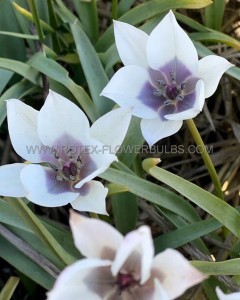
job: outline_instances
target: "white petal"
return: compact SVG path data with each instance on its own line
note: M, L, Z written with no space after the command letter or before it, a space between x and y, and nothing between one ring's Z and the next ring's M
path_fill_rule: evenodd
M178 24L171 10L155 28L150 35L147 44L147 54L148 62L151 68L158 70L165 65L171 61L175 58L178 58L183 65L185 65L190 72L195 75L197 73L198 61L198 57L197 52L191 40L181 27Z
M22 197L26 196L26 192L24 188L20 179L20 173L25 166L26 168L26 164L18 163L13 163L15 164L5 165L0 167L0 195L3 196L18 197Z
M88 160L82 168L81 172L82 180L74 186L77 188L81 187L86 183L90 181L94 178L108 169L112 162L117 161L117 157L113 154L109 153L109 149L108 145L105 149L105 146L99 142L99 143L95 140L92 139L92 142L88 144L89 148L86 148L86 155L89 156Z
M41 109L39 113L38 120L38 129L39 135L42 141L45 145L52 146L56 144L56 141L67 136L71 136L74 140L79 140L84 144L85 139L89 134L89 123L87 118L83 112L73 103L64 97L50 90L49 94L46 100L44 105ZM60 146L66 146L65 144Z
M47 300L64 300L69 299L74 300L85 299L98 300L102 300L102 298L89 289L87 290L81 289L77 286L72 287L72 286L66 288L65 286L56 290L56 289L48 293L47 294Z
M118 21L114 21L114 32L116 44L118 51L120 57L124 65L140 65L147 68L148 66L146 55L146 47L148 36L145 32L133 26L123 22Z
M153 261L152 268L153 273L160 274L160 281L163 287L166 291L170 298L170 299L174 299L178 297L184 293L187 289L199 283L204 280L206 276L193 267L188 260L184 258L182 254L175 250L171 249L168 249L163 252L159 254L155 257Z
M114 261L111 268L113 276L117 275L117 274L123 265L134 251L140 252L140 257L141 279L140 283L142 284L147 281L150 275L150 271L153 257L154 254L153 243L149 227L145 226L141 226L138 230L133 231L127 234L118 250ZM127 264L131 264L130 260ZM132 259L136 259L135 257Z
M139 117L151 119L157 116L157 112L153 109L145 105L141 100L141 94L147 84L151 82L148 71L140 66L129 65L118 70L104 89L101 94L113 100L121 107L128 108L132 108L132 114ZM144 98L143 94L142 98Z
M74 239L75 244L79 251L85 256L91 258L103 258L111 260L114 258L116 250L118 249L124 237L112 226L107 223L102 221L98 219L93 219L87 218L71 210L70 220L70 224ZM109 257L106 255L109 254Z
M21 171L20 176L23 185L27 193L26 197L32 202L39 205L49 207L54 207L66 205L78 197L79 194L71 191L68 185L68 181L59 182L61 181L56 180L55 175L51 169L37 165L28 165Z
M170 299L163 288L160 283L157 279L154 279L153 282L154 286L149 287L147 283L146 286L142 286L142 287L136 290L136 299L141 300L170 300Z
M16 99L11 99L7 101L7 109L8 127L11 140L13 146L15 150L20 156L29 161L34 162L42 162L41 151L43 146L38 135L37 128L37 117L39 112L31 107Z
M103 186L99 181L96 181L92 180L84 185L81 189L80 191L80 195L75 200L71 202L72 207L77 210L80 211L95 212L93 213L103 214L107 215L106 206L106 198L108 191L108 189Z
M98 269L108 267L111 263L110 261L97 259L83 259L71 265L64 269L57 279L56 283L55 283L53 288L48 294L48 300L71 299L71 300L88 299L102 299L90 288L92 287L88 285L87 278L94 275ZM98 279L100 282L102 278L98 278L98 276L95 276L91 283L93 286L98 284L99 286ZM63 295L66 295L65 292L68 292L67 297L63 298ZM89 297L84 298L84 295ZM104 283L102 279L102 284ZM95 274L98 275L99 273ZM107 282L106 285L107 288Z
M177 121L163 121L159 118L157 118L152 120L142 119L141 122L141 128L143 136L149 145L150 147L158 141L177 132L181 127L182 126L182 122L181 120Z
M205 87L205 98L207 98L211 96L216 90L219 82L223 73L233 66L231 63L230 63L225 59L219 56L214 55L210 55L203 58L199 61L199 74L198 76L203 79Z
M106 150L108 150L112 153L116 153L119 147L122 143L124 139L130 123L131 117L131 109L125 108L118 108L106 114L93 123L92 127L90 129L90 133L92 137L100 141L106 146Z
M224 294L218 286L216 289L216 292L219 299L220 300L239 300L240 298L240 292L237 292L229 294Z

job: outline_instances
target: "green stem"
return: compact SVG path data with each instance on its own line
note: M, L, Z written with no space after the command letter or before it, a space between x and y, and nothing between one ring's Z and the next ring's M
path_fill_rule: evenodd
M98 16L97 4L96 0L92 0L91 3L91 16L92 26L92 30L93 42L96 43L99 37L99 33Z
M115 19L115 21L118 17L118 0L112 0L112 19Z
M89 212L90 217L95 219L99 219L99 217L97 213Z
M208 170L210 176L215 187L216 193L217 194L219 198L224 199L224 196L222 190L221 184L220 182L214 166L210 157L207 151L204 143L193 120L191 119L185 121L194 139L196 144L204 149L204 151L201 151L201 155Z

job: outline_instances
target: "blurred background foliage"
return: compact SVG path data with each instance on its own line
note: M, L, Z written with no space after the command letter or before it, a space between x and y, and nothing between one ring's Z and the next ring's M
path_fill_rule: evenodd
M103 175L101 180L106 180L109 188L108 207L109 217L100 217L115 225L124 234L142 224L147 224L151 227L155 240L156 253L170 246L180 249L188 259L198 260L195 264L200 269L213 276L199 288L188 291L183 299L216 299L215 286L220 286L225 291L239 289L240 264L238 260L240 250L239 231L239 213L231 207L239 208L240 130L239 67L240 33L240 3L235 0L182 0L115 0L109 1L97 0L0 0L0 157L2 165L21 161L12 148L7 129L5 100L11 98L21 99L37 109L41 108L49 88L63 95L81 107L92 122L113 108L114 104L111 100L100 97L100 93L114 73L121 65L114 41L112 19L118 19L136 26L149 33L170 9L173 9L180 24L189 33L198 51L199 57L214 53L223 56L235 65L222 79L217 91L206 103L203 113L196 118L196 122L219 175L226 201L224 220L221 210L214 210L214 206L210 207L209 203L215 203L218 207L219 202L211 195L213 188L199 153L187 151L194 143L188 131L183 127L180 132L160 142L156 145L158 151L139 151L139 153L119 153L119 162ZM22 199L0 198L0 280L0 300L15 299L45 299L45 292L52 287L55 279L63 267L76 260L80 255L74 246L68 225L69 207L51 208L38 207ZM177 188L179 180L166 173L163 181L173 189L161 185L158 180L163 174L159 171L151 177L144 172L141 164L143 159L149 157L161 157L162 161L161 167L185 179L181 184L183 190ZM124 145L145 145L139 129L139 119L133 117ZM188 194L189 180L204 189L198 189L194 185L194 198L192 193ZM173 152L172 145L185 150ZM212 257L223 264L217 265L212 262ZM183 195L191 201L183 199ZM203 200L208 197L209 202Z

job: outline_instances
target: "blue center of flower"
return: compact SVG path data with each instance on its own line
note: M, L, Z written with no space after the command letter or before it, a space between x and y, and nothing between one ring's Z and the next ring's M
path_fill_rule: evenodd
M172 72L169 73L170 81L171 81L170 84L165 82L164 80L157 80L158 88L153 91L153 94L156 96L165 98L164 105L176 104L177 101L182 101L184 98L184 91L185 83L183 83L180 85L177 84L176 79L176 73Z
M58 166L52 165L54 164L49 164L49 165L55 173L55 176L58 181L72 181L76 182L80 181L80 171L82 166L82 162L80 156L79 156L75 159L73 155L71 147L67 152L63 154L65 155L59 155L61 154L57 152L57 150L52 151L52 153L54 157L57 161ZM65 156L65 159L61 158Z

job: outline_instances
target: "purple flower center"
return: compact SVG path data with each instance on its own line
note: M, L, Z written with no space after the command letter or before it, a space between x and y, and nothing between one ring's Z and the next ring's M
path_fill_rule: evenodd
M122 291L136 285L139 282L135 280L132 274L126 273L127 274L119 273L117 279L117 283L119 287L119 290Z
M185 83L178 85L176 81L176 73L172 72L170 72L169 75L171 83L170 84L165 82L164 80L157 80L158 88L153 91L153 94L156 96L165 98L164 105L176 104L178 101L182 101L184 98L184 91Z
M64 155L60 155L56 149L52 153L55 158L57 161L58 166L52 165L54 164L49 164L52 169L55 173L55 176L58 181L68 181L79 182L81 178L80 177L80 171L82 166L82 162L80 156L76 158L74 158L71 147L67 152L62 154Z
M171 85L167 85L166 90L166 94L169 99L173 100L178 96L179 92L178 88L175 86Z

